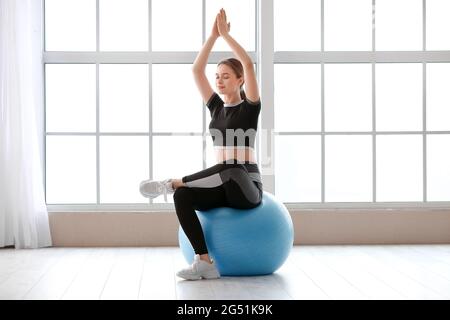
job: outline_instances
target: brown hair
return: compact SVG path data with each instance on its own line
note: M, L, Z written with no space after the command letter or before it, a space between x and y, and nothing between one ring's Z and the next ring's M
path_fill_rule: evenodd
M244 71L242 63L238 59L234 58L228 58L220 61L217 65L218 66L223 64L228 66L232 69L235 74L237 78L239 78L243 77L244 73ZM243 89L243 85L244 83L240 86L240 95L242 99L245 99L246 97L245 93Z

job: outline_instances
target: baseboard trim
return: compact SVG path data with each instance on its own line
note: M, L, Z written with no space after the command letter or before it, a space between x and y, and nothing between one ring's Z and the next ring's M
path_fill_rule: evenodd
M450 209L409 209L405 210L363 209L320 210L290 210L294 226L294 244L413 244L450 243ZM178 246L178 229L179 225L175 212L50 212L49 216L53 245L64 247L147 246Z

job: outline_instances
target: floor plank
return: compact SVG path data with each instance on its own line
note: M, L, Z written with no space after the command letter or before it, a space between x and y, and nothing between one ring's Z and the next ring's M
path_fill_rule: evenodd
M110 272L102 292L101 291L100 299L105 300L138 300L144 266L145 254L145 248L127 248L123 247L117 249L115 262Z
M372 274L365 268L362 268L357 259L353 259L347 255L345 250L342 250L342 246L328 246L319 249L321 250L305 249L308 251L315 257L337 273L349 283L360 291L365 296L369 299L393 299L400 300L406 298L406 297Z
M293 259L288 259L274 275L274 277L293 299L298 300L329 300L330 298L316 283L299 268L297 268L291 260Z
M295 265L307 275L332 299L342 300L343 299L367 299L368 297L356 287L349 282L343 277L333 268L331 268L322 262L311 253L319 250L323 250L324 247L297 246L292 249L291 257Z
M66 255L53 265L23 297L23 299L29 300L34 299L43 299L52 300L61 299L65 292L72 282L80 270L82 265L89 256L94 253L94 250L87 248L76 248L74 249L67 249Z
M223 277L219 279L200 281L185 281L175 276L176 270L188 266L178 247L126 248L49 248L29 250L0 249L0 299L124 299L167 300L174 299L195 300L199 299L212 300L219 299L271 300L382 299L450 299L450 245L441 244L431 245L322 245L295 246L284 265L272 275L249 277Z
M347 246L346 249L356 255L358 260L362 262L363 266L370 272L406 297L406 299L417 300L436 299L440 299L442 298L436 291L429 288L403 272L403 269L398 269L395 265L396 261L384 258L376 254L378 246L373 245L369 246ZM394 246L386 246L387 250L392 250Z
M144 268L142 277L140 293L139 294L139 299L146 300L171 300L176 299L175 275L173 271L173 252L177 249L173 248L158 247L160 248L146 248L145 255Z
M438 299L450 299L450 281L445 278L438 275L431 271L430 268L431 263L417 257L412 249L407 246L392 246L391 248L387 248L384 246L375 246L370 253L372 256L377 257L381 260L386 261L394 268L398 271L406 275L418 283L427 288L427 290L432 291L439 295Z
M79 272L65 292L62 299L67 300L95 300L99 299L104 288L110 273L115 262L117 251L115 248L98 248L85 262Z
M415 262L435 273L449 280L450 280L450 251L444 251L439 248L436 248L432 246L417 245L415 246L408 246L408 254L413 258Z
M18 258L20 262L15 266L14 270L9 270L9 273L0 285L0 299L22 299L39 281L56 263L64 259L70 250L62 248L45 248L32 250L28 249L20 250L22 252L13 252L25 260L21 260ZM13 248L12 251L16 251Z

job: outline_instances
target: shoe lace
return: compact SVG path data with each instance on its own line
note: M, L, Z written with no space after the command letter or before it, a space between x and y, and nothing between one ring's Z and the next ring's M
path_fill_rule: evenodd
M161 181L163 182L159 182L158 185L157 191L160 195L162 193L164 195L164 199L166 203L167 201L167 190L166 181Z
M168 180L164 180L162 184L163 189L162 191L164 195L164 199L166 203L167 201L167 194L169 193L173 193L174 191L172 185L172 180L170 179L166 179Z

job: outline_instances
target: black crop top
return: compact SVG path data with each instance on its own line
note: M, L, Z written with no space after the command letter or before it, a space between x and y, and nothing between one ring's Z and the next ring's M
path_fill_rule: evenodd
M215 91L206 105L210 111L211 117L211 121L209 125L209 129L212 137L214 146L244 146L254 148L259 114L261 109L261 101L259 100L255 103L245 99L240 103L234 106L225 106L224 102Z

